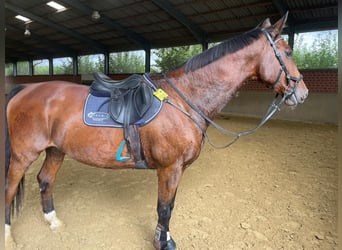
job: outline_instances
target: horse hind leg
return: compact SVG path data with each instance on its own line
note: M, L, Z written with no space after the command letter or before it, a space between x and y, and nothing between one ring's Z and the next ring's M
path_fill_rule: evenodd
M40 189L41 197L41 202L45 220L48 222L52 231L57 231L63 224L58 218L55 211L53 199L53 188L55 179L64 159L65 154L56 148L55 147L51 147L46 149L46 157L44 161L43 165L37 177Z
M32 154L31 157L25 157L23 156L19 157L13 154L9 162L10 162L7 173L5 182L5 245L6 249L10 249L15 248L15 243L11 235L11 216L16 209L17 215L20 211L21 205L23 200L24 192L24 176L27 169L35 159L37 159L39 154Z

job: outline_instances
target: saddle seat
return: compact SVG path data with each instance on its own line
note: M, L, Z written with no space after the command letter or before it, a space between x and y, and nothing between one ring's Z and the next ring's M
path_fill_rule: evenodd
M151 106L153 99L153 90L152 88L141 75L134 74L125 79L120 81L116 81L101 73L94 73L94 80L90 87L90 93L95 96L105 97L109 97L109 114L113 120L121 124L126 128L142 118Z

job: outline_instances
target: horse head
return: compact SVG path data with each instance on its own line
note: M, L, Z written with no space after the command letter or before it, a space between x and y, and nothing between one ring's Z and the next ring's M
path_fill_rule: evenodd
M308 90L298 69L292 57L292 49L281 36L281 32L285 26L288 14L287 12L282 18L273 25L271 23L269 19L267 19L257 27L261 29L265 36L265 43L263 55L259 68L258 77L270 87L273 88L276 93L280 94L286 98L285 103L290 106L295 106L298 104L303 103L308 95Z

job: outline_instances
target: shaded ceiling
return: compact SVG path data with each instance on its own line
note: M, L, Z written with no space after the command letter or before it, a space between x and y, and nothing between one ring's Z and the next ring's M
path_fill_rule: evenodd
M338 0L195 0L55 0L66 7L66 11L58 12L45 4L51 0L5 0L5 14L6 36L5 44L6 62L33 59L37 59L134 50L149 49L190 44L203 44L223 40L253 28L260 22L268 17L274 22L289 9L288 30L296 33L301 32L314 31L338 28ZM24 36L26 24L14 17L18 14L29 18L33 21L27 25L32 35ZM95 9L102 17L94 21L91 16Z

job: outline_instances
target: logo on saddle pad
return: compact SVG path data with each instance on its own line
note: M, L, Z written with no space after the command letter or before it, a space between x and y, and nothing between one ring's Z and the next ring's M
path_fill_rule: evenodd
M89 112L87 115L91 120L96 121L104 121L108 119L110 119L110 117L109 113L103 112Z

